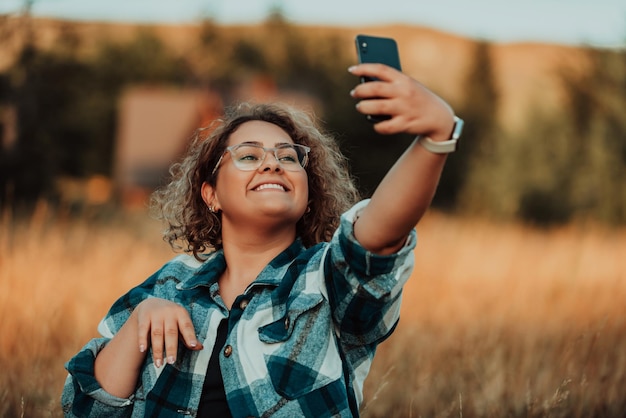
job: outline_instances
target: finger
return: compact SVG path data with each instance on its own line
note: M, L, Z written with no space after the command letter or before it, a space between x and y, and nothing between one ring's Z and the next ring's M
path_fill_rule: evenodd
M178 322L176 317L167 317L164 322L164 340L166 360L168 364L174 364L176 360L177 354L179 335Z
M187 348L194 350L199 350L203 348L202 344L198 341L196 335L194 327L189 314L185 311L180 315L178 325L178 329L183 341Z
M362 83L354 87L350 94L353 98L360 99L385 98L392 97L397 94L396 90L397 90L396 86L388 82L378 81L367 81L369 82Z
M137 309L137 334L139 351L142 353L146 352L148 345L148 335L150 331L150 324L146 317L142 313L141 309Z
M164 355L163 349L164 345L164 325L162 321L153 321L151 325L151 343L153 355L153 360L157 368L161 367L163 363Z
M397 113L397 112L393 103L393 100L385 99L372 99L370 100L362 100L356 104L357 111L363 114L368 115L388 115L393 118Z
M357 76L374 77L384 81L391 81L400 74L403 74L394 68L384 64L376 63L365 63L350 67L348 70L351 73Z
M373 126L375 131L380 134L387 135L402 133L407 131L411 122L406 116L399 112L396 105L391 100L387 100L383 101L366 101L362 101L360 106L358 106L358 111L365 114L372 115L387 115L391 117L377 122ZM373 107L367 107L372 102L387 102L377 104Z
M380 134L387 135L395 134L403 132L402 125L397 121L397 117L386 120L374 124L374 130Z

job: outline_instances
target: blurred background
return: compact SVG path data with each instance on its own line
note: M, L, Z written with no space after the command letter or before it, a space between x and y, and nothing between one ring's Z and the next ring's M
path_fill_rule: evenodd
M360 33L392 37L398 41L403 70L447 100L466 124L459 151L450 156L432 209L420 224L415 274L406 288L401 322L390 342L382 345L365 387L364 417L413 416L626 417L626 318L623 311L626 287L626 3L612 0L440 1L218 1L204 0L158 1L2 0L0 7L0 365L0 417L61 416L59 398L65 376L63 365L96 331L96 324L116 298L144 279L173 255L145 210L149 193L167 180L168 166L181 156L195 130L219 116L225 107L240 101L282 100L315 112L323 129L335 134L366 197L413 138L377 136L348 95L357 81L346 69L356 62L354 36Z
M467 124L461 151L451 157L434 206L443 210L549 224L584 218L618 225L626 220L626 190L621 179L626 159L626 52L626 6L616 1L578 2L475 2L446 1L435 4L396 2L367 6L357 2L227 2L223 1L137 2L19 1L4 1L0 14L0 203L24 212L40 198L64 206L138 204L143 193L162 182L169 163L178 158L193 130L219 115L223 107L242 100L284 100L313 109L326 129L336 133L365 194L369 193L409 140L378 137L355 111L348 93L357 81L345 71L355 60L353 37L360 32L397 38L405 72L421 81L450 102Z

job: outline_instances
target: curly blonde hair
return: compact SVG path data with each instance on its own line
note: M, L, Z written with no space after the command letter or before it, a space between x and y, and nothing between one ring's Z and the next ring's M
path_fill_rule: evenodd
M226 150L228 138L243 124L249 121L265 121L276 125L285 131L294 142L311 148L306 171L308 176L309 198L309 209L298 222L296 227L297 235L306 247L329 240L339 224L340 215L359 200L360 196L349 172L347 160L340 151L333 137L322 132L316 125L312 115L288 105L279 103L267 104L244 103L227 109L224 116L206 127L198 129L193 136L187 153L181 161L170 167L171 181L164 187L154 192L150 201L153 214L167 225L162 237L175 250L183 250L194 255L198 260L202 260L201 254L222 248L220 214L211 212L201 197L202 182L215 186L217 174L212 172L218 161Z

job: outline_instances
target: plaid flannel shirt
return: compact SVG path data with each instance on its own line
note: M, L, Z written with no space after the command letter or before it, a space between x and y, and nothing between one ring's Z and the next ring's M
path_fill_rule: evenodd
M363 384L368 373L377 345L391 334L399 318L401 290L413 267L413 250L416 241L415 230L411 233L404 247L397 254L382 256L367 252L353 237L353 224L360 210L368 201L363 201L343 215L340 226L331 241L305 249L298 239L267 265L257 278L235 301L229 312L219 295L217 280L226 267L222 251L213 252L203 264L187 255L177 256L144 282L116 301L98 328L103 337L92 340L66 364L68 375L62 397L62 405L66 416L137 417L165 417L196 416L209 360L220 320L228 317L228 338L219 358L228 404L233 417L345 417L358 416ZM128 400L112 396L101 388L94 376L94 357L122 326L138 303L151 296L175 301L188 309L203 350L191 351L180 344L176 364L155 368L150 352L145 359L135 392Z

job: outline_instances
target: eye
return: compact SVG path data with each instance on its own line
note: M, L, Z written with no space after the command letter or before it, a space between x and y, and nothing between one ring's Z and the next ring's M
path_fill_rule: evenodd
M291 163L296 163L297 161L297 157L294 155L279 155L279 160L280 162Z
M286 146L277 149L277 157L280 162L283 163L293 164L298 163L299 159L298 160L298 155L295 149L291 146Z
M263 157L264 151L260 148L252 146L240 146L234 150L235 157L236 161L243 162L255 162L261 160Z
M241 154L243 155L238 155L237 158L238 161L256 161L260 158L256 155L252 154Z

